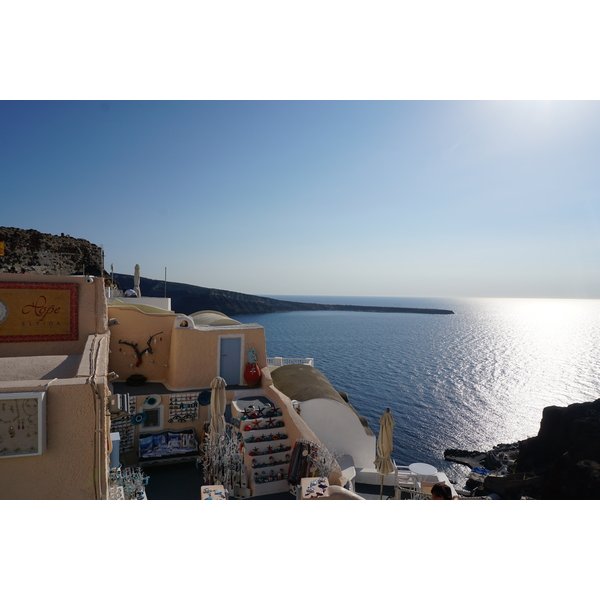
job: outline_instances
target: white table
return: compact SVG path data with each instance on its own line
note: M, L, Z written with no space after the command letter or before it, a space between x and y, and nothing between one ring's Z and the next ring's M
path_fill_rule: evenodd
M434 466L424 463L413 463L409 465L410 472L411 471L418 476L419 481L423 481L425 477L437 474L437 470Z

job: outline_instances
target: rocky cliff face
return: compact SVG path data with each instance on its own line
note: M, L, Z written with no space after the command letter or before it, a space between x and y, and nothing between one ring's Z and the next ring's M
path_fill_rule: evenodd
M573 404L566 407L549 406L544 409L538 436L519 442L517 469L521 471L531 471L543 474L541 493L541 499L600 499L600 398L592 402Z
M0 272L23 272L47 275L72 275L85 273L90 275L99 276L103 274L103 253L101 248L83 239L73 238L67 235L59 235L45 234L33 229L26 230L17 228L0 226L0 242L4 242L4 256L0 256Z

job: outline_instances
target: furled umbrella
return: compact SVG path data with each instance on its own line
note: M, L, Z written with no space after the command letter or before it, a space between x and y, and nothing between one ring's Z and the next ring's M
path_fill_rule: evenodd
M224 415L226 406L226 383L224 379L220 377L215 377L211 383L212 392L211 393L211 401L210 405L211 409L210 428L209 436L214 445L218 442L219 438L225 431L225 419Z
M142 297L141 296L140 285L140 264L135 264L133 288L136 293L138 298Z
M381 475L380 499L382 500L384 476L394 471L394 464L390 458L393 448L393 432L395 421L388 407L379 421L380 425L380 430L377 442L377 456L374 462L376 469Z

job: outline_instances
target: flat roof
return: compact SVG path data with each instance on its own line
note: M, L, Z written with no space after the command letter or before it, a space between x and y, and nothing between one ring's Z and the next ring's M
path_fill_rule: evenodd
M0 381L4 382L55 379L68 379L76 377L82 357L79 353L78 355L23 356L19 357L0 357Z

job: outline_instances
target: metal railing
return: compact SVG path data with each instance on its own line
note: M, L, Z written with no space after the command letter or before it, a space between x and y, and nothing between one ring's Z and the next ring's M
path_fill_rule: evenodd
M314 358L289 358L275 357L271 358L267 357L267 367L276 367L293 364L301 364L310 366L314 367Z

